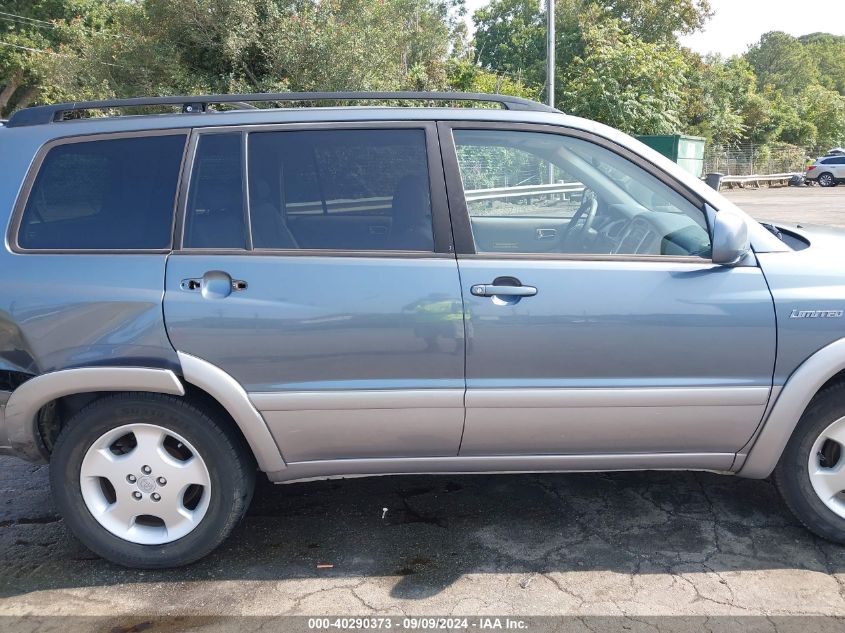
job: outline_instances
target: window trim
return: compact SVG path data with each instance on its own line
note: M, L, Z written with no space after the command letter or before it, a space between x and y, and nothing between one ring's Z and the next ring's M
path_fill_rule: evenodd
M470 219L464 193L453 130L477 130L537 132L577 139L593 143L628 160L648 173L699 209L705 219L709 236L712 242L712 223L706 208L706 201L690 189L664 172L648 160L611 140L581 129L565 126L511 122L456 121L438 121L438 126L446 183L453 223L453 231L457 256L463 259L507 259L520 260L533 259L549 261L559 260L576 261L612 261L661 262L711 264L712 259L695 256L569 253L478 253L475 248Z
M177 208L176 237L173 250L177 254L329 257L360 257L421 259L432 258L455 258L455 252L441 149L436 123L432 121L382 121L256 124L219 126L194 129L189 140L188 158L184 163ZM184 227L190 181L200 135L242 132L247 151L249 144L249 135L253 132L318 131L337 130L394 130L399 129L417 129L425 133L426 154L429 177L429 188L432 210L434 251L324 249L253 249L251 242L246 249L196 248L184 246ZM248 150L242 159L243 187L248 210Z
M14 206L7 232L7 246L11 252L20 254L166 254L171 252L175 244L174 235L178 213L178 208L185 163L187 158L191 132L191 128L173 128L124 132L77 135L50 140L39 148L25 177ZM24 212L35 182L47 155L53 148L63 145L105 140L117 140L127 138L166 136L177 136L182 135L185 139L178 173L171 217L170 238L167 246L157 249L129 248L121 249L25 248L19 244L18 239Z

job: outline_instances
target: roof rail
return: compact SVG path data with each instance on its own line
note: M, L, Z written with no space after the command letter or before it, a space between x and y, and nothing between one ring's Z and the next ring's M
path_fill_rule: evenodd
M348 101L366 100L379 101L402 100L429 101L468 101L499 104L505 109L511 110L559 112L550 106L534 101L509 95L455 92L291 92L287 93L264 93L220 95L148 97L57 104L31 107L16 111L9 119L6 127L18 127L44 124L66 120L67 114L77 111L168 105L182 107L183 113L206 112L210 104L230 104L249 109L249 102Z

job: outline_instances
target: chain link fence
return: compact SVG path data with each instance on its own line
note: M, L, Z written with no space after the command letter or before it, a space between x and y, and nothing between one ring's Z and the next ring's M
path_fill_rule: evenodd
M785 144L759 145L749 143L728 146L709 144L705 147L704 164L704 173L720 173L725 175L738 176L800 172L804 170L808 157L813 159L824 154L826 150L819 148L806 148Z

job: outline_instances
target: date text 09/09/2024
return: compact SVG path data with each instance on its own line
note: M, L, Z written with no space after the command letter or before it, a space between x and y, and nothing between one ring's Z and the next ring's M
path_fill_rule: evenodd
M528 630L529 624L525 619L492 617L485 616L476 618L456 617L404 617L400 618L382 617L369 617L309 618L308 623L308 630L387 630L391 629L406 630L434 630L457 631L482 630Z

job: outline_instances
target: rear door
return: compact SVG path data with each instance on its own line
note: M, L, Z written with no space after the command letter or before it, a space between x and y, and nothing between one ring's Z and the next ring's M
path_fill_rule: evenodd
M456 455L463 423L464 339L460 285L452 244L444 182L436 131L431 123L298 126L294 125L195 131L191 180L184 197L181 248L168 259L165 310L168 333L177 350L198 356L226 371L244 387L265 418L287 462L329 459Z
M705 206L629 151L587 134L544 126L443 123L440 130L466 309L467 345L467 415L460 455L638 455L637 467L679 464L729 469L735 451L747 441L761 419L771 386L776 342L773 304L760 268L753 266L723 267L710 262L710 237Z

